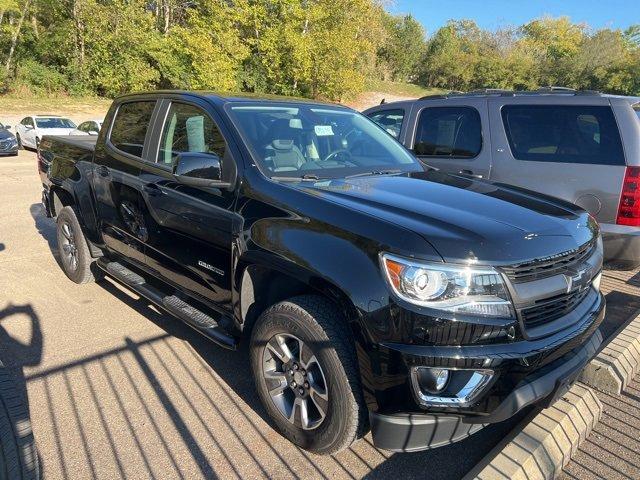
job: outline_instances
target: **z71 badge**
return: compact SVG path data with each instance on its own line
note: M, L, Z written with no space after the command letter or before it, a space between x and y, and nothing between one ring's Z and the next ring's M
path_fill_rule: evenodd
M211 271L219 275L224 276L224 271L213 266L199 259L198 264L199 266L206 269Z

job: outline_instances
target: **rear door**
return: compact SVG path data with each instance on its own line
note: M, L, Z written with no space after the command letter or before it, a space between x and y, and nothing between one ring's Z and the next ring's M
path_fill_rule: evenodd
M422 162L451 173L461 173L484 178L489 177L491 165L491 140L488 129L489 122L486 106L487 99L468 97L416 102L411 118L416 119L407 132L405 143Z
M237 191L213 188L201 188L184 185L175 181L173 171L177 155L184 152L198 152L219 156L223 171L236 168L230 144L222 130L220 120L205 99L178 97L163 101L163 108L154 135L153 146L149 160L142 165L140 176L143 186L144 209L148 217L148 235L146 241L146 264L167 282L181 289L192 296L224 311L231 311L232 244L241 224L241 217L234 212Z
M621 187L625 171L625 160L622 143L615 116L608 99L594 96L557 98L550 95L535 97L490 98L489 102L494 150L491 180L514 185L560 198L576 204L588 211L602 223L615 223Z
M142 185L140 179L140 166L148 157L148 142L158 101L154 98L137 98L126 100L116 106L116 110L111 112L105 124L110 125L104 140L97 143L94 162L93 182L97 205L100 230L106 246L111 252L122 256L135 263L144 264L144 245L148 235L148 228L142 210Z

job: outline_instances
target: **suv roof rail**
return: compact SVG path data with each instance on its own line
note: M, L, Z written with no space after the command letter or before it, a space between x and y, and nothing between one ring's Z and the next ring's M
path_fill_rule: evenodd
M602 92L594 90L578 90L567 87L553 86L548 86L539 88L535 90L514 90L495 88L486 88L478 89L467 92L452 91L447 93L428 95L419 98L418 100L424 100L445 99L453 97L461 97L484 96L492 95L505 96L558 94L571 95L602 95Z

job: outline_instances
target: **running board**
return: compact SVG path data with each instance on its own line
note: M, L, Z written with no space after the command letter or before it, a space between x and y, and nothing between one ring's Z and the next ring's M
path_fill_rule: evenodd
M142 276L130 270L118 262L109 262L99 259L96 263L102 269L111 276L146 298L172 315L176 317L222 347L235 350L237 346L237 340L223 329L216 320L174 295L166 295L158 289L148 284Z

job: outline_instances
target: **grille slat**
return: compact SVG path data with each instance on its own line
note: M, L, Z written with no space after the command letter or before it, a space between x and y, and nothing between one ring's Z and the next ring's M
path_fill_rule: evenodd
M590 287L586 287L581 290L577 290L566 294L539 301L536 305L523 309L521 313L525 328L532 328L557 319L571 312L587 295Z
M594 240L584 244L579 248L552 256L516 265L501 267L504 272L513 283L522 283L549 277L566 272L570 268L581 263L591 255L596 246L596 241Z

